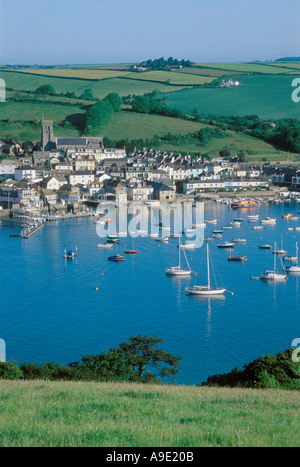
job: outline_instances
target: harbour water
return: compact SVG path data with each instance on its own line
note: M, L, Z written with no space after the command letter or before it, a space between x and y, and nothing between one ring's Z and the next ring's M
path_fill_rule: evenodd
M300 203L264 204L254 209L234 210L225 205L212 202L205 204L205 219L218 219L216 226L208 223L203 235L210 236L213 229L220 229L239 217L244 219L240 226L224 230L223 237L209 242L213 265L212 280L216 276L218 284L230 290L233 294L226 293L220 298L204 298L187 295L185 288L189 285L206 283L206 246L186 252L193 274L189 277L169 277L165 275L166 267L178 265L178 239L170 239L167 244L156 242L154 238L140 237L134 239L134 248L138 250L138 255L125 255L125 261L120 263L107 261L108 255L123 253L126 248L132 248L131 237L124 238L110 250L98 249L99 240L93 216L47 223L44 228L28 239L11 238L10 234L19 232L19 227L0 226L0 256L1 260L0 279L0 338L5 339L7 360L38 363L54 361L66 364L78 360L85 354L97 354L117 346L131 336L141 335L156 336L163 340L163 349L181 357L180 370L174 381L180 384L197 384L206 380L209 375L227 372L237 366L241 367L264 354L280 352L291 347L293 340L300 337L300 276L288 277L287 281L275 284L249 279L273 267L274 256L272 250L259 250L259 244L282 245L289 255L295 255L296 241L300 241L300 233L287 229L300 225ZM247 262L228 262L229 249L218 249L217 244L237 238L246 238L246 243L236 244L235 254L247 256ZM252 229L268 216L277 218L276 225L264 226L261 231ZM70 260L63 259L65 245L69 248L78 247L78 256ZM259 214L260 220L256 223L248 222L248 214ZM288 213L299 216L299 220L287 220L281 216Z

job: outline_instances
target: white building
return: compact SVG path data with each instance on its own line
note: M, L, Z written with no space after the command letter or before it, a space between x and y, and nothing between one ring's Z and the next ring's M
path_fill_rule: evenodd
M152 198L153 191L153 187L150 185L142 184L144 183L137 181L139 182L134 183L130 183L127 187L127 194L128 200L137 201L144 200L148 200Z
M71 171L73 171L73 167L72 163L64 161L63 162L59 162L59 163L55 165L55 170L60 171L66 172Z
M16 163L16 162L10 159L3 159L0 163L0 175L5 176L11 176L13 179L15 175Z
M122 159L126 157L126 153L125 149L110 148L106 148L100 153L99 160L97 159L98 162L105 159Z
M86 186L91 182L93 182L95 178L94 174L88 171L84 170L78 170L70 174L70 184L72 185L76 185L80 184L81 185Z
M191 180L185 183L183 183L183 192L186 194L193 193L196 191L201 191L208 190L213 191L223 189L225 189L225 185L224 181L220 180L215 180L209 179L211 180Z
M18 181L25 179L30 180L35 180L36 176L36 170L32 167L28 165L24 165L26 166L20 166L16 168L15 169L15 180Z

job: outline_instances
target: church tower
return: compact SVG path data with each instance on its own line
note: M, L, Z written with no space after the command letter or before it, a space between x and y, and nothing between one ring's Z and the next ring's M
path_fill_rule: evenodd
M41 146L42 151L49 151L54 148L55 148L55 141L53 131L53 121L49 120L44 120L43 119L42 124Z

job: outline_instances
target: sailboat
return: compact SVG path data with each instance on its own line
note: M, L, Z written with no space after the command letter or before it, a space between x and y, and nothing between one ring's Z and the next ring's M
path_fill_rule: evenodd
M134 248L134 244L133 235L132 238L132 249L127 249L123 252L126 254L136 254L139 252L135 249Z
M263 280L277 281L286 280L287 278L286 274L279 274L276 269L276 251L277 253L276 246L277 248L276 243L275 241L274 254L274 268L271 272L271 270L267 270L263 273L261 274L260 279Z
M209 253L208 242L207 244L207 285L199 286L201 285L195 285L191 288L186 288L185 290L190 294L205 296L209 297L210 296L223 294L226 290L225 288L211 288L210 275Z
M298 244L296 241L296 265L292 265L285 267L285 271L291 273L300 273L299 259L298 256Z
M273 251L274 254L285 255L286 255L287 252L283 249L283 243L282 234L281 236L281 248L279 251L278 249Z
M184 276L190 275L192 271L191 272L190 268L184 249L183 250L184 255L188 266L188 269L182 269L181 266L181 257L180 238L179 240L179 265L177 266L172 266L166 269L166 275L179 276L179 275Z

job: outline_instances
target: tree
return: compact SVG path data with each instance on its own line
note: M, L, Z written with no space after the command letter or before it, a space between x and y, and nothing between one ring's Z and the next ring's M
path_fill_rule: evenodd
M136 96L132 103L132 109L134 112L143 113L149 113L151 109L151 101L149 97L145 96Z
M117 112L121 111L122 103L122 98L116 93L109 93L104 99L104 101L108 101L112 106L114 111Z
M205 383L202 383L203 386L240 387L265 388L274 388L283 389L300 390L300 371L299 364L294 362L292 358L292 353L294 349L288 349L283 352L275 355L270 354L262 356L250 363L243 366L243 370L237 367L232 370L228 373L210 376Z
M92 90L88 88L89 89L84 90L82 94L80 96L81 99L89 100L93 100L94 99L94 95Z
M240 150L237 155L238 162L246 162L247 160L248 152L244 150Z
M24 141L23 143L23 147L25 154L28 154L30 151L31 153L34 146L34 144L30 141Z
M175 375L179 370L179 361L181 357L173 355L158 348L156 344L163 343L162 339L155 337L150 337L139 335L135 337L130 337L129 342L124 342L119 345L119 349L121 350L125 358L132 366L135 371L137 381L144 381L155 380L158 378L169 377ZM156 373L152 373L149 369L149 367L154 369Z
M43 85L39 87L36 89L36 93L41 94L55 94L55 91L53 87L52 86L47 84L48 85Z
M90 129L97 128L102 125L113 115L114 111L112 105L107 101L101 100L103 101L98 102L90 107L87 112L85 116L85 126L87 130Z
M134 372L131 365L128 362L120 350L111 348L109 352L103 352L98 355L86 355L82 357L82 363L76 362L70 363L69 366L76 369L76 379L82 380L115 381L121 381L134 380Z
M231 157L231 153L229 149L225 148L223 149L219 152L220 157L225 158L223 159L227 159Z

